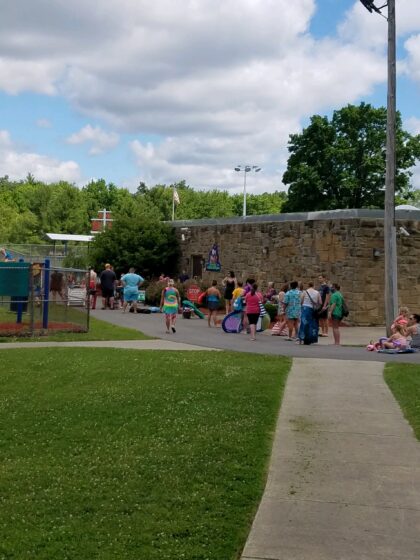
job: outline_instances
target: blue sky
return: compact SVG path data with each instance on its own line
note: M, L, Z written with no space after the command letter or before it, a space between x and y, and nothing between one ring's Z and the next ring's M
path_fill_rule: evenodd
M196 189L221 188L239 192L243 181L232 169L238 164L259 164L264 171L248 179L250 193L286 189L281 180L287 160L288 134L300 131L313 113L328 114L348 103L369 102L377 106L386 104L386 20L365 10L358 0L181 0L177 3L164 0L101 0L100 8L75 0L70 7L64 0L17 0L3 8L0 29L0 174L19 180L30 173L47 182L63 179L81 186L96 177L134 190L141 180L150 185L184 180ZM398 0L397 5L398 50L398 105L409 132L420 133L420 12L417 0ZM413 184L420 188L420 173L416 170Z

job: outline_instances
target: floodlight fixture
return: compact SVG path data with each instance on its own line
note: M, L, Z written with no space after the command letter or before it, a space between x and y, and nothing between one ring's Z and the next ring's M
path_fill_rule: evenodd
M374 0L360 0L360 1L367 10L371 13L374 11L379 14L383 16L381 10L389 4L387 3L379 7L375 6Z
M247 173L252 172L256 172L254 173L261 171L262 168L257 165L244 165L242 164L237 166L233 169L238 172L244 171L244 175L243 197L243 217L246 217L246 205L247 201L246 194L246 177Z

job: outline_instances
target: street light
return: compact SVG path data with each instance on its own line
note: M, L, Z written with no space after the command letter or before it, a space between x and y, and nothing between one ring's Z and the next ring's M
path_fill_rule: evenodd
M387 102L387 127L386 160L385 199L384 226L385 283L385 316L387 332L390 336L390 327L397 314L398 306L397 263L396 238L395 215L395 188L396 166L396 144L395 140L396 132L396 31L395 0L390 0L380 7L376 6L374 0L359 0L369 12L374 11L382 15L381 10L388 6L388 79Z
M246 217L247 213L247 207L246 209L247 204L246 197L246 177L247 173L251 172L255 172L256 173L262 170L261 169L260 167L256 165L239 165L234 168L235 172L239 172L243 171L244 173L243 199L243 217Z

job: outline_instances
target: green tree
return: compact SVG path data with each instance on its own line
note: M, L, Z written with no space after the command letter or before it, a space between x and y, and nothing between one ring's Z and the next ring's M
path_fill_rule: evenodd
M48 231L73 234L83 234L90 230L90 225L87 214L86 203L80 190L75 186L65 182L61 182L57 184L49 185L50 191L50 198L48 206L45 213L43 227L44 231Z
M311 118L310 125L299 134L290 135L289 148L290 154L286 171L282 181L289 186L288 198L283 208L285 212L346 208L383 207L386 159L386 109L373 107L362 102L359 106L350 105L334 112L331 119L317 115ZM402 129L401 115L397 112L397 130L396 134L397 160L396 194L403 197L408 195L411 189L410 178L412 174L411 169L420 157L420 135L413 136Z
M93 180L83 187L81 192L85 201L89 218L96 217L98 210L104 210L102 209L112 210L115 204L117 203L120 189L112 183L107 183L103 178L98 180Z
M287 198L286 192L275 191L274 193L249 194L247 197L247 215L277 214L281 212L284 204ZM237 215L242 215L243 211L243 195L234 195L237 200Z
M112 228L96 236L92 246L91 255L94 264L98 269L103 267L104 263L111 262L117 273L125 272L133 265L143 276L150 277L158 275L163 270L172 273L176 272L180 253L177 239L173 229L168 225L164 223L151 212L132 207L128 213L116 215Z

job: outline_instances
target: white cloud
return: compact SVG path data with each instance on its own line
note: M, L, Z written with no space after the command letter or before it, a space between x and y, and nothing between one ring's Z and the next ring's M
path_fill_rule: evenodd
M408 53L407 60L405 66L405 74L415 81L420 82L420 33L409 38L405 43L405 47Z
M60 161L53 158L35 153L20 150L13 144L8 131L0 130L0 176L8 175L11 180L20 180L25 178L29 172L37 179L48 183L61 180L72 182L80 181L81 175L79 165L73 161Z
M99 127L92 127L91 125L87 125L77 132L69 136L66 140L67 143L76 145L87 143L91 144L89 152L92 155L98 155L115 147L119 142L119 135L115 133L110 133L106 132Z
M16 0L3 6L0 24L0 88L9 93L29 91L65 97L75 109L90 119L106 122L121 134L128 133L139 137L131 146L141 174L148 183L185 179L194 186L222 186L236 188L238 177L231 169L238 163L254 162L264 166L264 174L255 178L256 188L281 188L281 175L285 165L288 135L298 130L309 115L359 101L386 80L386 21L375 14L370 14L356 0L330 39L316 40L309 34L311 17L324 6L321 0L156 0L102 0L99 5L83 1ZM420 81L420 47L414 34L420 32L420 11L415 0L399 0L397 7L398 33L405 41L408 57L402 67ZM108 133L98 126L88 125L66 139L71 144L89 143L92 156L115 147L119 140L115 133ZM159 139L158 144L140 140L151 135Z
M369 13L359 1L355 1L354 5L347 13L345 20L339 26L339 35L341 39L355 44L361 44L369 48L382 48L386 46L387 42L387 20L375 12ZM420 29L420 13L417 0L398 0L396 3L396 29L398 37L403 37ZM383 16L387 17L387 7L382 9ZM375 1L377 6L385 4L385 2L381 2Z
M61 64L55 64L45 60L29 60L9 59L5 57L0 57L0 90L13 95L23 92L31 92L48 95L52 95L56 93L55 80L59 77L61 70Z
M404 126L408 132L412 133L410 134L416 135L420 134L420 118L414 117L410 117L404 122Z

